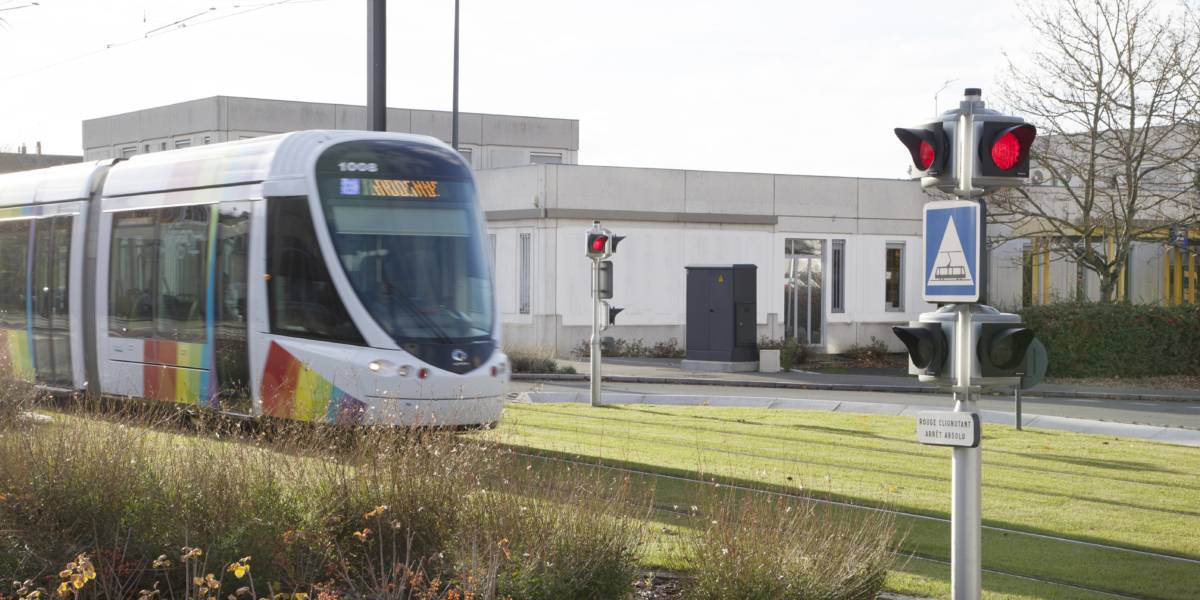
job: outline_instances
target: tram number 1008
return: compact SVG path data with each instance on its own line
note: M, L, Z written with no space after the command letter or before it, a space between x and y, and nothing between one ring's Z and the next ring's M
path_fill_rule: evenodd
M340 162L338 165L339 170L343 172L378 172L378 166L376 163L362 162Z

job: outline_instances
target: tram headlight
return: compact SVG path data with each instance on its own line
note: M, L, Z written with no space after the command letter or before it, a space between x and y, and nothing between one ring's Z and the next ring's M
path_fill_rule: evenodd
M375 374L382 375L393 375L399 373L400 371L395 364L383 359L379 359L369 362L367 366L368 370Z

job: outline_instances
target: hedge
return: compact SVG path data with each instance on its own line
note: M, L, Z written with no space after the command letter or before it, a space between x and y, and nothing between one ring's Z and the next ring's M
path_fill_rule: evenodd
M1023 308L1020 312L1026 322L1046 347L1049 360L1048 375L1062 377L1139 377L1159 375L1200 375L1200 306L1165 307L1152 305L1081 303L1064 303Z

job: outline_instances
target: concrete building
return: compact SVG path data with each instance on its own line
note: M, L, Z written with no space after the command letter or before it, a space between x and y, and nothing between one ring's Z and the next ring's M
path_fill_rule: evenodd
M796 336L826 352L840 352L876 338L899 349L889 328L934 307L920 300L921 206L927 199L916 182L892 180L559 165L538 165L483 171L477 173L486 207L507 343L548 347L565 354L588 338L591 325L590 260L585 257L585 232L596 218L616 234L628 236L614 258L615 282L614 305L626 308L608 335L629 340L640 338L650 343L676 338L682 347L685 337L685 267L692 264L757 264L757 322L760 337Z
M44 168L48 167L81 162L84 157L76 155L54 155L22 152L14 153L0 152L0 173L5 173Z
M307 129L367 129L367 115L365 106L217 96L83 121L84 158L88 160L125 157L138 154ZM535 163L556 163L573 164L577 162L579 132L577 120L467 113L460 113L460 149L476 169L498 168ZM449 143L451 135L451 112L390 107L387 112L388 131L431 135Z

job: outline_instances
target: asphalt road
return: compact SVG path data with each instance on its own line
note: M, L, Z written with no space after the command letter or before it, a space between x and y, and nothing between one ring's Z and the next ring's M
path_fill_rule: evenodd
M1166 402L1084 399L1026 398L1021 402L1024 415L1044 415L1195 429L1200 430L1200 402ZM648 384L605 382L602 389L606 391L645 394L665 394L711 396L733 396L850 401L925 406L932 408L953 409L953 402L948 394L891 393L734 387L706 385ZM510 392L543 391L586 391L590 388L588 382L553 382L515 381L509 385ZM980 409L1013 412L1015 403L1011 396L1001 397L984 397L980 402Z

